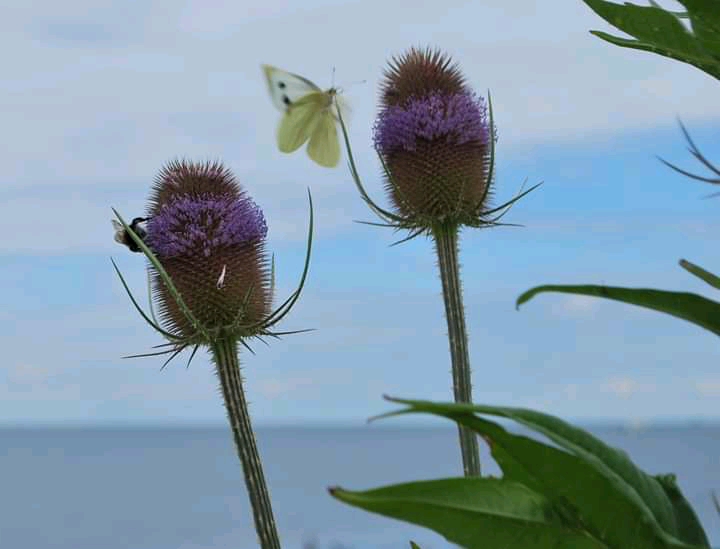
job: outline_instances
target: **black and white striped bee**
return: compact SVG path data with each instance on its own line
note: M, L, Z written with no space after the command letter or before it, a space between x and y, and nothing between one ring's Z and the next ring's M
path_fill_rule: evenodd
M119 243L125 246L134 252L143 252L132 238L130 234L126 231L121 223L114 219L111 220L113 227L115 230L114 240ZM147 232L139 224L146 222L148 218L137 217L132 220L129 226L143 241L147 235Z

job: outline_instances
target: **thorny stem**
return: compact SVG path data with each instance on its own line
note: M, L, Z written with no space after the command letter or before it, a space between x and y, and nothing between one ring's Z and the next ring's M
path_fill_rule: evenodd
M454 398L456 403L472 403L472 390L467 331L466 329L458 260L458 225L445 223L433 226L432 231L436 249L442 282L452 367ZM480 476L481 470L478 439L474 432L459 425L458 428L464 473L466 477Z
M216 366L216 372L219 378L223 396L237 451L242 464L247 489L252 507L255 527L261 549L280 549L280 544L260 458L251 424L249 412L242 385L242 377L237 352L237 342L233 340L221 339L213 343L211 348Z

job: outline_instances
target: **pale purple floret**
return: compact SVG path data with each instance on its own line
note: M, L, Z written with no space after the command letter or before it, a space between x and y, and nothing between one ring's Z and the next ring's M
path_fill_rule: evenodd
M207 194L198 196L180 196L172 198L147 222L147 244L160 257L192 256L200 252L207 257L216 249L266 238L267 226L261 209L247 196L240 196Z
M436 92L422 98L412 98L403 106L390 106L381 111L373 129L373 139L376 149L384 155L400 149L414 152L418 138L433 140L444 137L445 143L460 144L475 141L487 144L489 137L489 125L486 106L483 98L469 92L447 95Z

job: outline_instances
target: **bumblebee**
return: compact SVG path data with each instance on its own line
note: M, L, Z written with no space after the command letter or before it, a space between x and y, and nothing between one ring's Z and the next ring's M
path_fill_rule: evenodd
M137 244L121 223L114 219L111 220L113 227L115 230L114 240L119 243L125 246L134 252L141 252L141 250ZM147 232L140 225L148 220L148 218L137 217L132 220L129 226L143 241L147 235Z

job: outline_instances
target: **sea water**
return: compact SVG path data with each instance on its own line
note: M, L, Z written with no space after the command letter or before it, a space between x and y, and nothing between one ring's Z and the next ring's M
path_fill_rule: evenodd
M205 427L111 428L101 426L77 428L0 427L0 549L254 549L258 548L242 473L228 427ZM292 427L258 428L257 437L283 548L294 549L310 546L320 549L407 549L412 538L424 549L443 549L453 547L440 536L423 528L375 515L338 502L326 493L329 485L358 490L400 482L462 475L456 432L453 428L391 427L372 424L346 428ZM608 443L624 449L637 464L650 473L677 473L679 486L694 507L713 545L720 546L720 518L712 505L711 490L720 491L720 425L697 424L632 429L598 425L589 429ZM484 472L500 474L483 447Z

